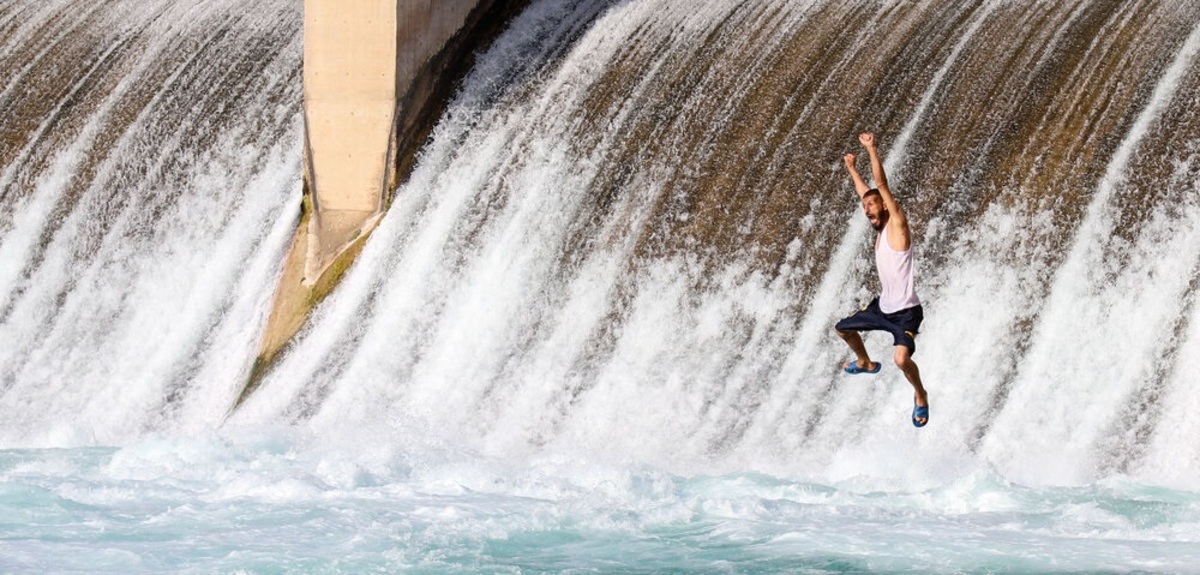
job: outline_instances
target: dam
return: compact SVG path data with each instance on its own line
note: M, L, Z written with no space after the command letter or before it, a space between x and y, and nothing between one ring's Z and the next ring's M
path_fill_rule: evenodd
M509 3L488 0L458 0L434 3L421 0L306 0L304 13L305 215L298 224L251 378L239 401L253 390L261 373L299 330L311 311L335 286L377 224L395 188L428 131L470 51L502 23Z
M362 91L366 104L393 101L353 133L373 149L326 172L322 148L311 143L323 96L306 103L306 19L323 17L292 0L78 2L14 0L0 9L0 343L0 517L0 572L589 572L1192 573L1198 563L1200 305L1200 5L1142 0L869 2L676 0L537 0L503 10L495 33L467 33L453 83L426 87L438 109L404 132L405 92L387 81ZM912 389L889 363L877 376L846 376L837 367L849 355L830 327L877 293L869 227L840 162L860 131L877 132L891 183L913 226L924 320L916 357L931 398L930 425L911 427ZM300 319L273 341L268 334L282 286L298 286ZM362 160L350 176L372 194L343 198L331 177ZM891 341L867 335L873 358L887 358Z
M628 430L650 424L679 448L677 457L769 461L782 451L822 461L908 420L904 385L846 385L833 369L843 352L827 327L875 289L865 260L868 232L837 163L860 129L879 131L893 184L918 228L921 297L928 300L921 355L938 411L956 413L921 441L950 441L1018 473L1035 454L1008 451L1034 433L1055 438L1062 476L1081 479L1143 467L1178 473L1200 463L1200 451L1173 438L1188 428L1198 275L1194 180L1196 14L1145 3L1078 2L1064 7L963 3L957 21L883 10L836 39L849 12L823 1L776 7L715 3L707 9L583 0L558 7L533 4L476 60L356 261L298 336L232 420L317 421L380 408L433 417L482 446L590 439L625 444ZM9 442L83 435L111 442L150 429L218 425L230 415L272 307L278 270L294 242L304 172L315 172L316 213L343 206L323 176L321 150L304 146L304 114L320 115L320 97L304 113L302 24L321 16L280 1L244 13L220 2L189 8L174 6L134 17L121 8L97 8L67 24L54 3L7 8L3 103L20 112L3 125L0 403ZM379 216L390 159L369 155L373 197L353 205L361 223ZM1005 34L1021 26L1035 30L1039 43L1017 42ZM671 433L656 426L663 410L672 414ZM182 35L168 21L195 19ZM639 439L629 452L660 449ZM79 38L79 26L110 31Z

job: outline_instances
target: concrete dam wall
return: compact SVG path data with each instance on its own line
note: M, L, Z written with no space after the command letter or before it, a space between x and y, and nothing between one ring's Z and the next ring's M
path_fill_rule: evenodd
M308 161L307 180L313 198L314 216L310 221L314 233L304 279L312 283L346 245L368 230L384 207L386 193L394 183L400 128L415 124L429 94L409 94L416 88L436 80L419 76L439 72L429 65L470 22L471 13L493 3L488 0L306 0L305 9L304 96ZM450 49L464 47L462 42Z
M260 351L243 398L253 391L258 378L300 329L312 308L334 288L389 205L390 195L409 169L413 158L441 112L456 82L469 68L472 55L498 33L509 16L528 3L523 0L305 0L304 25L305 208L290 249Z

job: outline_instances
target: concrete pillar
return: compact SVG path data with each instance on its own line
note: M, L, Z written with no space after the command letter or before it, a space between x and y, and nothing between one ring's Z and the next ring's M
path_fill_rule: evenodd
M392 133L397 97L397 0L306 0L304 30L304 104L306 125L308 177L315 210L310 222L308 255L304 277L307 282L315 281L325 266L379 214L390 174Z
M266 371L303 325L314 306L331 293L381 217L397 179L393 171L407 169L401 160L410 161L448 98L454 81L466 72L470 54L504 23L501 15L524 6L525 0L305 0L304 45L305 177L307 206L288 252L257 357L234 408L251 395Z
M397 107L418 74L460 29L481 0L305 0L304 45L304 97L307 145L307 177L313 197L314 213L310 221L304 281L311 286L355 239L371 231L381 215L389 188L395 184L396 120L407 112Z

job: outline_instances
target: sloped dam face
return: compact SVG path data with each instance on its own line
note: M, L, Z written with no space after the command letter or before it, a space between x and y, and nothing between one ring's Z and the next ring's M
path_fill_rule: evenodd
M250 365L300 203L302 9L296 1L70 3L20 0L0 9L0 441L7 446L117 444L153 434L285 425L336 434L370 428L397 445L438 444L500 457L563 448L666 466L872 475L916 458L927 463L979 462L1021 482L1086 482L1120 474L1174 478L1196 489L1200 354L1200 5L1159 2L899 2L535 1L478 59L356 265L241 409L229 414ZM847 378L836 367L849 355L830 327L877 291L869 228L840 162L860 131L877 132L891 182L913 225L925 319L916 357L930 393L933 422L916 436L909 422L911 390L892 364L889 338L868 335L868 349L886 365L880 376Z

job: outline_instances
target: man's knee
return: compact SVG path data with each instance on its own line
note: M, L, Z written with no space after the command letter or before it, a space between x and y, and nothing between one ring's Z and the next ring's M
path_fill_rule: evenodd
M912 362L911 356L912 354L911 350L905 346L896 346L894 356L894 361L897 366L903 369L904 367Z

